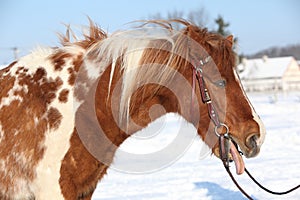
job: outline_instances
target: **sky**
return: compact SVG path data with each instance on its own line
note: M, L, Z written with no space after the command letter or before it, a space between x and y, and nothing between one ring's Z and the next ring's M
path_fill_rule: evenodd
M217 29L214 21L220 14L230 25L228 29L239 41L238 53L251 54L264 49L275 46L283 46L295 44L300 44L300 28L299 24L300 14L300 1L296 0L252 0L250 1L242 0L161 0L53 0L47 1L35 0L0 0L0 64L6 64L12 62L14 59L12 48L16 47L19 49L18 56L23 55L38 46L59 46L59 41L56 34L59 32L64 32L65 28L64 24L69 24L73 27L77 28L88 25L87 15L106 31L111 32L124 29L124 25L135 20L148 19L152 15L159 13L163 16L167 16L167 13L177 11L187 13L191 11L204 9L207 19L207 26L209 30Z

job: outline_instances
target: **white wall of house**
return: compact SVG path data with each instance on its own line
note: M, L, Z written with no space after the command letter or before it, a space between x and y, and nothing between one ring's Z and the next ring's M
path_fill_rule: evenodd
M246 91L276 91L281 90L285 91L290 90L300 90L300 68L297 61L292 57L272 58L265 57L258 59L244 60L237 68L242 70L240 73L242 83Z
M284 72L283 77L282 77L284 81L289 82L291 82L296 81L296 82L300 81L300 68L296 60L294 59L292 59L288 66L287 70Z

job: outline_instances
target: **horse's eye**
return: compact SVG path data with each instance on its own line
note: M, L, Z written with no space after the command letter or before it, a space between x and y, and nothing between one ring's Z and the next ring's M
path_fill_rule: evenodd
M214 84L218 87L225 87L226 85L226 80L218 80L220 81L216 81Z

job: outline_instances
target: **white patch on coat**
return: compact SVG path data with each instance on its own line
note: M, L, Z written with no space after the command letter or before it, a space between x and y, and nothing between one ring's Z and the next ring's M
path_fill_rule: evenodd
M37 199L44 199L50 196L54 199L63 199L59 183L61 163L66 153L69 148L69 141L74 128L73 107L73 99L69 98L68 102L63 104L55 100L56 101L50 105L58 110L63 116L61 123L58 129L53 131L47 132L44 144L46 147L43 158L39 163L36 170L37 178L34 182L38 188L35 194Z
M15 150L14 149L12 155L17 164L21 167L19 168L22 168L22 166L26 166L29 162L30 164L31 158L26 158L26 155L22 152L18 152Z
M13 68L12 71L12 75L14 75L19 66L25 66L29 69L28 73L34 73L37 69L41 67L45 69L48 73L48 70L51 70L53 67L52 63L48 60L48 56L49 56L56 51L52 48L45 47L37 47L36 49L29 54L21 58L20 59L14 66L18 66Z
M56 78L58 73L63 82L63 86L57 92L57 96L62 89L67 89L70 91L68 100L66 103L62 103L56 98L49 106L57 109L61 113L63 117L61 121L60 126L55 130L49 130L45 134L45 140L44 142L45 150L43 158L39 162L39 163L36 169L36 174L37 178L33 181L34 187L34 193L36 199L46 199L50 197L53 199L64 199L61 190L59 183L61 163L65 155L68 150L70 145L69 143L74 126L73 94L73 88L68 84L68 80L69 74L67 70L72 63L71 58L68 62L66 59L66 64L60 72L55 71L53 66L49 67L50 71L46 67L48 77Z
M263 144L265 138L266 132L265 126L264 125L262 121L258 115L255 111L254 107L253 106L249 100L248 97L245 92L241 83L239 76L236 71L235 69L234 72L234 73L236 81L238 82L243 92L244 97L247 101L250 107L252 112L253 120L256 121L259 126L260 132L260 136L256 142L259 147Z
M15 189L14 193L13 197L14 195L14 200L21 200L28 199L32 199L34 196L30 188L27 180L20 178L15 180L15 184L17 187Z
M13 185L15 187L9 187L8 190L1 190L1 188L7 188L5 187L0 185L0 195L4 196L4 198L17 200L28 199L32 199L33 195L31 188L30 190L30 185L26 179L22 178L16 178L14 172L12 171L8 171L6 167L9 162L10 158L15 160L17 165L24 166L29 162L31 162L26 159L25 159L24 155L20 155L23 153L13 153L13 154L7 157L6 160L0 160L0 171L7 177L9 177L14 180Z

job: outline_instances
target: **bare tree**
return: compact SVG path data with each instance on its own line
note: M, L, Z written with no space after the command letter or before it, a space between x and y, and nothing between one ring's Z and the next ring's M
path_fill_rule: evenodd
M204 27L202 26L207 26L209 19L208 15L204 7L200 7L202 8L197 8L199 9L192 10L186 13L182 11L175 10L170 12L168 12L166 16L164 16L160 13L157 13L149 16L149 19L153 20L162 19L185 19L198 26ZM174 24L173 28L178 29L182 28L177 24Z
M167 19L177 19L184 18L184 12L182 11L178 11L176 10L172 12L168 12L167 17Z
M203 7L199 8L200 9L190 11L187 15L187 19L191 22L198 26L204 27L202 26L207 26L208 22L209 22L209 18L207 13L204 7Z

